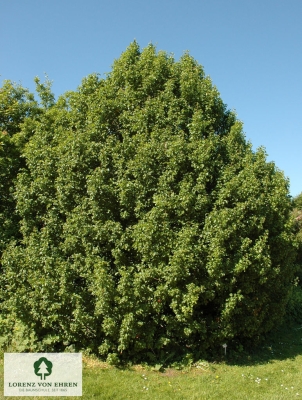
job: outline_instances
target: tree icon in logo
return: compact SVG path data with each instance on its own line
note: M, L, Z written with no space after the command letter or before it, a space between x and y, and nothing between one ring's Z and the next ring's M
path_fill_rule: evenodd
M51 362L44 357L41 357L39 360L34 363L34 371L36 375L41 377L41 380L45 380L45 377L51 375L52 371L52 366L53 366L52 362Z

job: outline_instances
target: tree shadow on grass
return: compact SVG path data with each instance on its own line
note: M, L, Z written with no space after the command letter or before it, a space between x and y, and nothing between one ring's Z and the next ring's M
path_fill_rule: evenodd
M224 362L228 365L234 365L247 366L263 364L267 364L268 362L279 361L287 359L295 359L298 355L302 355L302 323L288 323L284 322L281 326L266 335L265 339L257 346L247 348L241 351L240 348L235 350L230 350L230 352L220 358L219 362Z

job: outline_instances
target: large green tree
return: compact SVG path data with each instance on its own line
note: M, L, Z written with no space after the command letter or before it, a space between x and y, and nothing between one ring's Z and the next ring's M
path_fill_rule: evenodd
M187 53L177 62L165 52L159 52L150 44L143 52L134 41L114 64L112 70L105 80L94 74L84 79L77 91L67 93L52 104L31 127L25 124L22 131L26 137L29 128L33 133L23 152L27 167L18 177L16 193L17 207L21 222L22 244L9 246L3 257L2 295L3 303L1 321L3 332L11 341L18 329L22 329L25 349L55 349L68 343L91 349L109 357L137 357L186 348L199 353L235 339L254 338L272 329L282 318L294 273L293 263L294 253L289 215L291 207L287 180L273 163L268 163L263 149L254 152L244 136L241 122L229 111L200 65Z

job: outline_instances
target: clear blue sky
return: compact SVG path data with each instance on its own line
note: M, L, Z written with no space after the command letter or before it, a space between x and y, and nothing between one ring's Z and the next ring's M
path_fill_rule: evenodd
M0 80L11 79L34 91L33 77L38 76L43 79L45 71L53 82L53 90L57 96L68 90L75 90L83 77L93 72L105 73L110 71L113 60L135 39L142 48L152 41L158 48L174 54L177 60L186 49L201 64L220 92L223 100L230 109L235 109L239 119L243 121L246 138L252 142L254 149L262 145L266 148L269 161L273 160L290 180L290 190L293 197L302 191L302 27L302 0L149 0L116 0L112 2L100 0L1 0L0 5Z

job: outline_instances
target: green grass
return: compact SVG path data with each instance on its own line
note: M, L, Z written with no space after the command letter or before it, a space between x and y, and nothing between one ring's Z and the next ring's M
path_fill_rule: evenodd
M185 370L179 370L168 368L162 372L155 371L150 367L137 366L122 369L110 366L91 357L83 357L83 399L109 399L116 400L129 399L133 400L150 399L154 400L177 399L199 400L204 399L223 400L227 399L238 400L264 399L270 400L302 398L302 325L294 325L289 327L284 327L275 332L259 348L248 354L247 353L228 355L219 362L212 362L202 361ZM3 354L0 363L0 399L3 394ZM57 399L60 397L29 397L33 399ZM20 399L25 397L6 397L6 399ZM79 397L67 397L72 400Z

